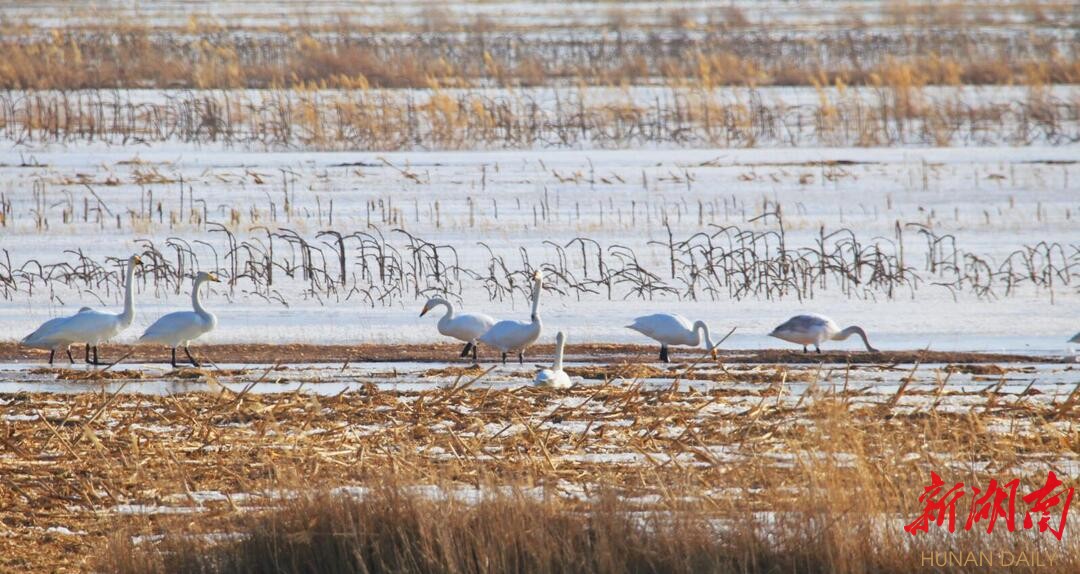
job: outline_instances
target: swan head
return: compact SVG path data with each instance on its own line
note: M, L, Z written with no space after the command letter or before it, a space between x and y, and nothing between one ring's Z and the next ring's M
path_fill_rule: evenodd
M139 266L139 267L143 266L143 262L141 258L137 255L133 255L130 259L130 264L133 266Z
M534 284L538 285L542 285L543 275L540 270L536 270L532 276L532 280Z
M435 300L430 298L425 304L422 310L419 315L421 317L425 316L426 314L434 308L434 304Z
M206 272L200 272L196 275L195 282L221 282L219 278L215 274Z

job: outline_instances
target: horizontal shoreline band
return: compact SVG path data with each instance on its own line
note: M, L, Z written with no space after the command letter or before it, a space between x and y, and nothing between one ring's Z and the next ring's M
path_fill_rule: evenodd
M299 343L279 344L251 343L196 345L191 346L192 353L216 363L255 363L259 364L401 362L464 363L459 356L462 344L383 344L327 345ZM821 363L884 364L945 363L1006 363L1059 364L1073 362L1069 357L991 353L917 350L873 352L825 350L822 354L804 353L797 349L719 350L719 361L727 363L790 363L813 364ZM581 343L568 346L567 360L573 362L599 363L626 362L657 362L659 345ZM105 344L100 347L102 361L107 364L130 353L123 363L168 363L169 351L164 346L150 345ZM21 347L15 342L1 342L0 347L0 362L46 362L49 351ZM699 349L673 346L671 353L674 362L692 363L700 359L703 366L713 362ZM525 354L526 364L550 361L554 353L554 345L547 344L530 347ZM480 362L494 364L500 360L495 351L481 347ZM72 353L81 364L84 353L82 346L72 346ZM57 365L67 364L67 357L57 352ZM508 361L516 362L516 357L508 357Z

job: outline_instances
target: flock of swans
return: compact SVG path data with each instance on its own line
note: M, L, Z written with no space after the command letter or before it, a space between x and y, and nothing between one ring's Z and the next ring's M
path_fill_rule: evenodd
M57 349L63 349L73 364L74 360L70 351L70 345L83 344L87 347L85 360L88 364L101 365L98 349L99 345L111 339L131 325L134 318L133 276L135 268L142 265L141 259L133 254L128 260L125 279L125 294L123 311L118 314L103 312L84 307L72 316L55 318L45 322L20 342L23 346L50 350L49 364L53 364ZM201 305L199 294L201 286L207 282L220 282L212 273L199 272L195 277L192 292L193 311L176 312L165 315L150 325L139 339L140 343L168 345L172 350L171 365L176 368L176 349L182 346L192 366L199 366L198 362L190 353L188 347L190 342L211 331L217 326L217 318Z
M439 297L428 299L420 314L421 318L435 308L444 307L446 311L436 324L439 333L465 343L460 355L478 360L478 348L482 344L498 350L505 365L508 354L516 353L520 364L524 362L524 351L541 337L543 327L539 312L539 305L543 282L542 274L538 270L532 277L530 321L505 320L496 322L492 317L479 313L458 313L452 302ZM72 364L71 345L82 344L86 346L86 363L100 366L98 346L114 337L129 326L134 319L133 290L134 268L143 264L138 256L130 256L126 269L124 307L120 314L103 312L84 307L71 316L50 319L21 341L23 346L50 350L49 364L53 364L57 350L64 350ZM198 368L199 364L188 348L191 342L215 329L217 324L216 316L202 306L199 295L202 284L219 281L214 274L201 272L195 276L192 291L192 310L166 314L153 323L139 339L139 343L165 345L171 349L171 366L177 367L176 350L182 347L189 362ZM636 318L626 327L660 343L659 360L669 362L669 346L704 347L716 359L717 353L708 325L701 321L691 322L678 314L659 313ZM816 314L796 315L776 328L768 335L802 346L805 353L811 345L821 354L820 344L833 340L844 340L853 335L859 336L868 352L879 352L870 343L866 331L857 325L842 329L830 318ZM561 330L556 337L556 354L552 367L541 370L533 381L538 385L567 388L571 382L562 367L566 336ZM1069 341L1080 344L1080 333Z

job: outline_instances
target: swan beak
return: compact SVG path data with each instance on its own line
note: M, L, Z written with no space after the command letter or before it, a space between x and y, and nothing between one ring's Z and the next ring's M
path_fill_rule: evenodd
M139 256L135 256L133 260L133 264L137 266L141 266L144 264Z
M211 274L208 276L208 280L214 282L221 282L219 278L214 274Z
M421 312L419 316L422 317L430 310L430 307L426 305L425 305Z

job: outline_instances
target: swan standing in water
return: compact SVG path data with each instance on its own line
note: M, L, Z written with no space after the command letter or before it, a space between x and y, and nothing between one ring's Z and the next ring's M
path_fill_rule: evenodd
M570 378L562 368L565 342L565 335L562 331L558 331L556 338L556 347L554 363L550 369L544 369L538 372L534 379L534 385L555 388L569 388L571 384Z
M478 339L478 342L492 347L501 351L503 364L505 364L508 352L518 352L519 363L523 364L523 352L525 348L532 344L540 337L542 330L542 324L538 313L540 292L542 287L542 274L538 270L533 274L532 303L531 322L507 320L501 321L494 325Z
M864 330L857 326L850 326L843 330L830 318L817 314L796 315L770 332L770 336L801 345L805 354L808 345L814 345L817 353L821 354L820 343L830 340L844 340L854 334L860 336L868 352L880 352L871 346Z
M443 306L448 310L437 323L437 329L440 334L458 339L466 343L461 353L460 357L467 357L471 350L475 362L477 358L477 348L476 339L488 331L495 323L494 319L487 315L478 313L467 313L457 314L454 305L446 299L436 297L428 300L420 314L420 318L436 307Z
M129 326L134 319L133 286L134 267L143 265L139 256L133 255L128 260L125 279L125 291L124 310L119 314L107 313L85 308L76 314L66 318L49 320L23 341L25 345L54 349L76 343L85 343L87 347L87 363L95 365L104 364L99 361L98 346L114 337ZM93 350L93 360L90 360L90 350ZM53 357L51 353L50 363Z
M715 360L717 353L708 326L702 321L697 321L691 324L689 320L678 314L661 313L635 318L634 323L625 327L636 331L660 343L660 361L665 363L669 362L668 345L684 345L694 347L699 346L703 339L707 348Z
M192 366L199 367L199 363L191 354L188 347L191 341L213 330L217 324L217 317L205 309L200 302L199 291L204 282L221 282L213 273L200 272L195 276L192 294L192 305L195 310L169 313L160 318L149 327L139 339L139 343L154 343L168 345L171 349L171 366L176 369L176 348L182 346Z
M74 359L70 350L70 345L78 341L64 338L63 334L58 332L60 325L71 317L66 316L51 319L42 324L32 333L21 340L20 344L27 347L50 350L48 365L54 364L55 352L59 349L63 349L67 355L70 363L74 364ZM76 314L93 310L89 307L81 307Z

